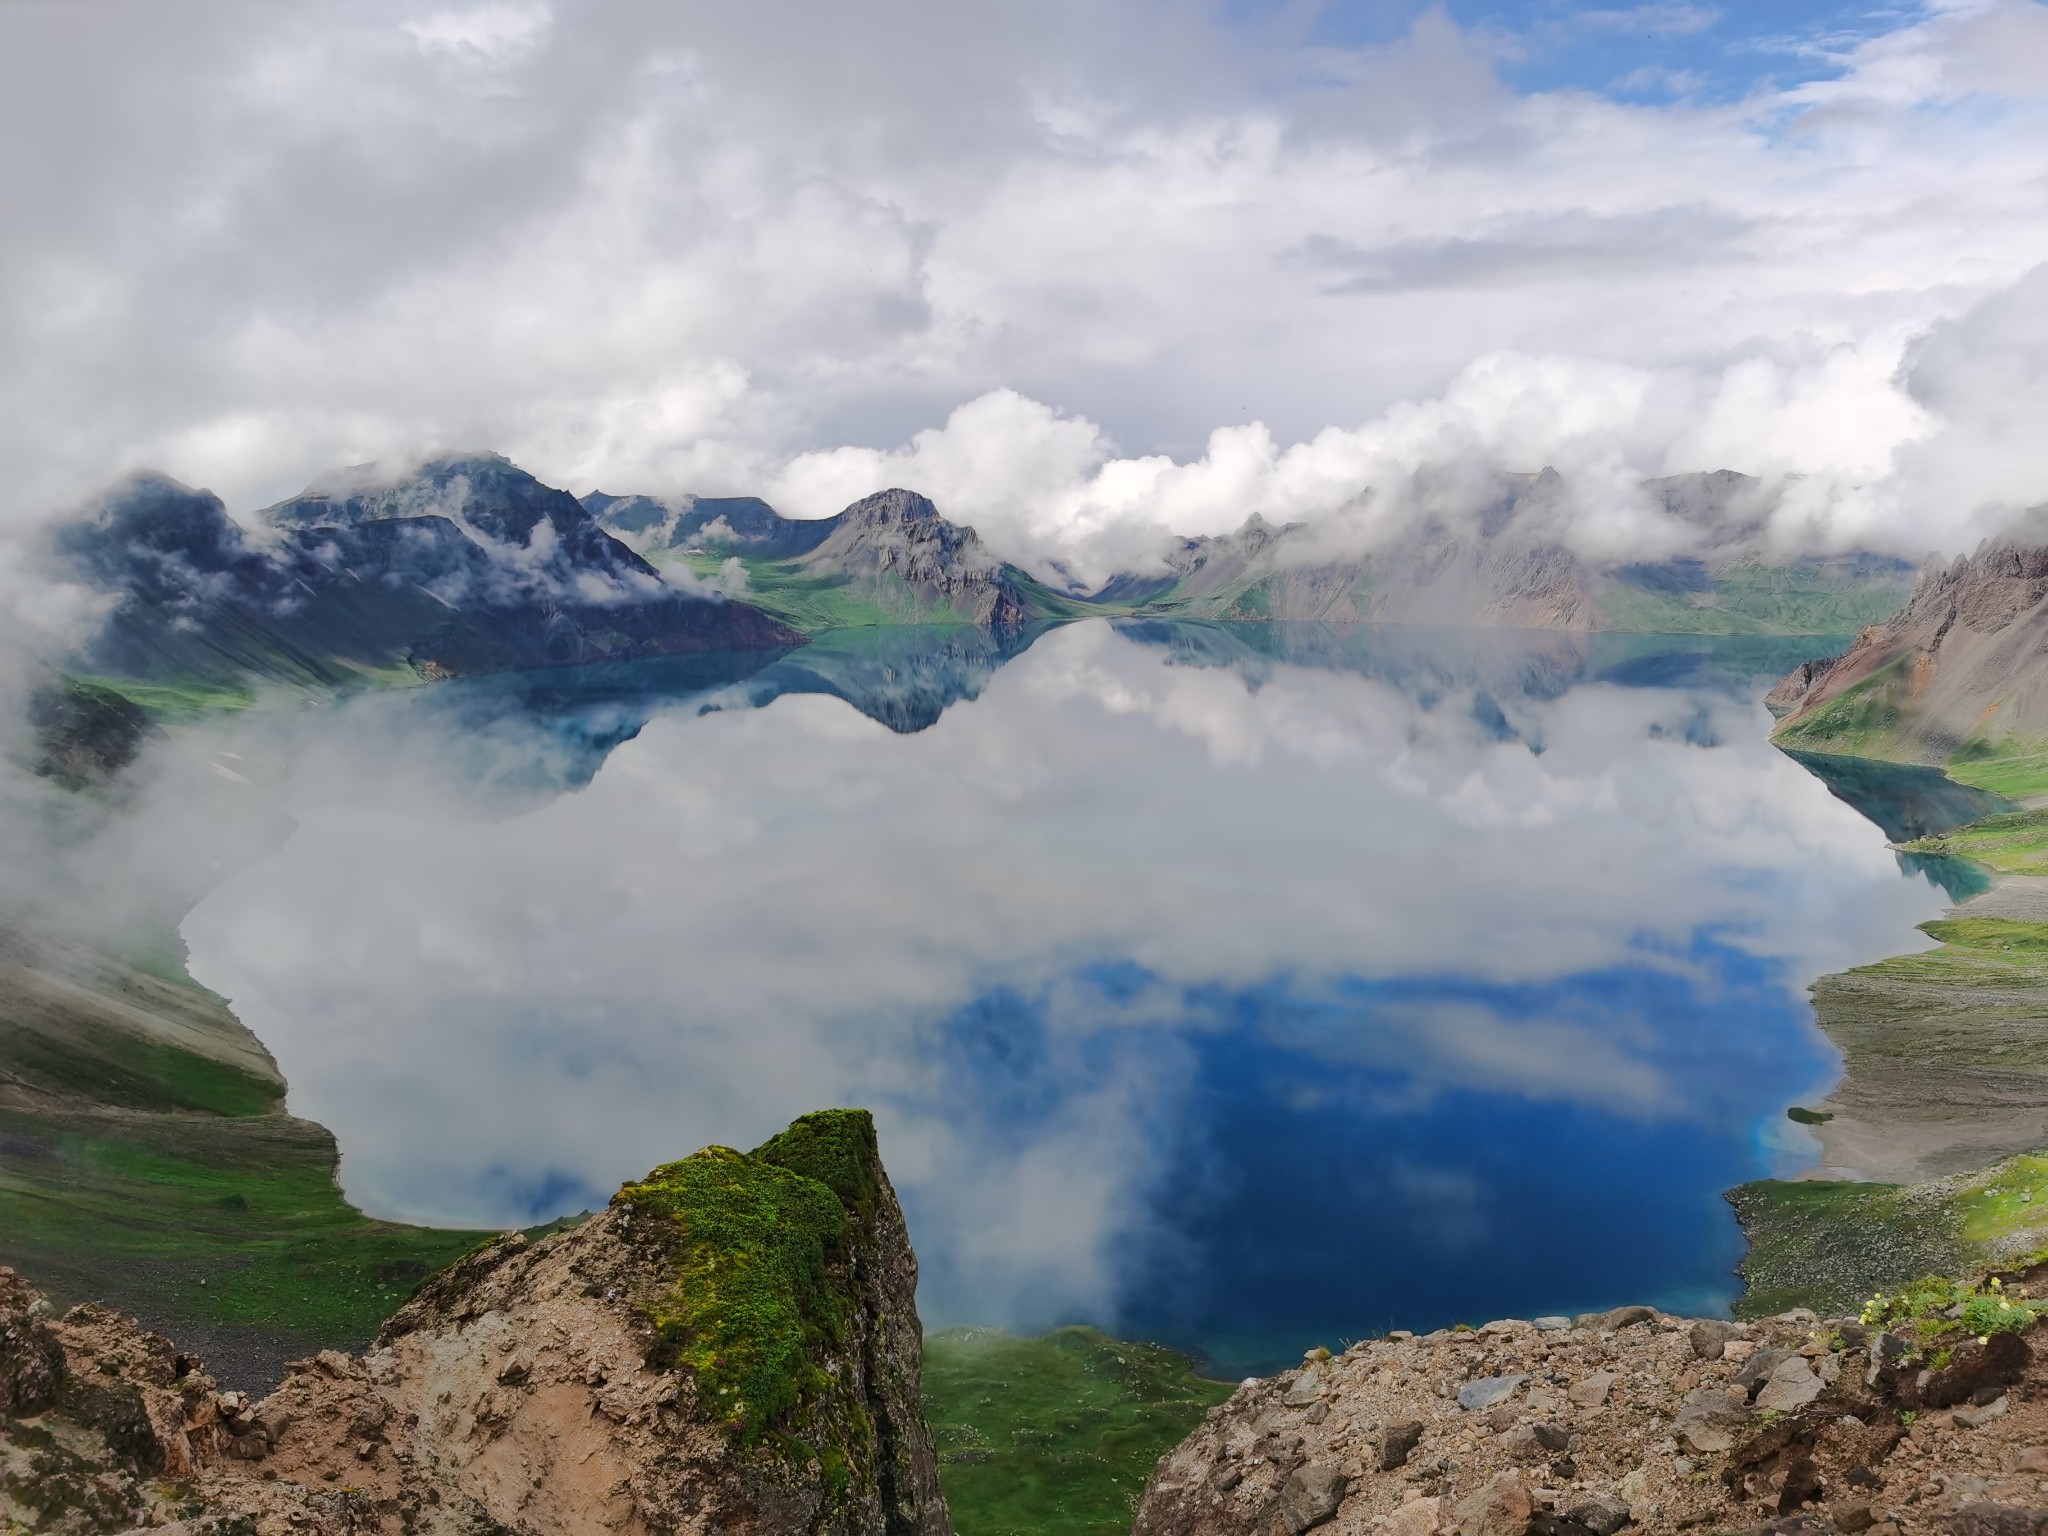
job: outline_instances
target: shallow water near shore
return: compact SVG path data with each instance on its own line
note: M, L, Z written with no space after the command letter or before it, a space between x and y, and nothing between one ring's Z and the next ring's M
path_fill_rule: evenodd
M1835 1066L1803 991L1816 975L1912 948L1947 898L1927 872L1902 868L1880 827L1767 741L1769 681L1825 642L1377 631L1324 625L1084 624L1000 642L971 630L842 632L782 657L504 680L356 700L313 718L225 723L213 747L255 765L298 823L281 852L228 878L185 921L193 974L228 997L291 1079L292 1109L336 1131L348 1195L373 1215L453 1225L522 1225L602 1203L619 1181L710 1141L750 1147L804 1110L842 1102L873 1107L922 1263L925 1320L1034 1329L1077 1319L1183 1346L1233 1375L1371 1332L1645 1300L1697 1312L1732 1300L1742 1242L1721 1191L1811 1158L1785 1107L1823 1093Z

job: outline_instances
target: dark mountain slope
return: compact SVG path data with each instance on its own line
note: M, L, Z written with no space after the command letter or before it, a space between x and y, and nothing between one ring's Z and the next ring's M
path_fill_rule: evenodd
M137 474L53 530L49 550L58 571L113 598L107 622L76 663L80 670L134 679L263 680L327 686L381 674L436 676L800 644L801 638L759 610L716 595L679 591L595 522L575 500L491 454L436 459L405 475L378 479L360 470L261 513L253 531L236 524L216 497L156 474Z

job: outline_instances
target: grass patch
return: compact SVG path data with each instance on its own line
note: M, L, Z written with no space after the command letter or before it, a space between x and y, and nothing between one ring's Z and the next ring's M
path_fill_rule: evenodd
M1727 1194L1750 1244L1739 1270L1746 1288L1733 1309L1739 1318L1763 1317L1806 1305L1824 1316L1855 1312L1875 1290L1898 1285L1917 1275L1961 1269L1963 1245L1960 1214L1915 1186L1849 1182L1767 1180L1739 1186Z
M1908 762L1923 762L1927 752L1911 736L1912 707L1909 660L1901 656L1816 710L1792 717L1773 732L1773 740L1787 748L1810 752Z
M373 1221L347 1204L334 1180L337 1152L322 1128L277 1114L230 1118L199 1115L35 1114L0 1109L0 1254L64 1301L103 1298L173 1333L180 1323L290 1337L310 1348L365 1341L426 1276L455 1258L486 1234L442 1231Z
M257 702L257 690L249 681L197 676L145 679L104 676L79 676L72 681L120 695L160 721L175 723L193 720L216 713L247 708Z
M1965 743L1951 755L1946 766L1951 778L2019 801L2048 792L2048 738L2014 735L1995 741L1980 738Z
M2002 874L2048 874L2048 811L2020 811L1991 817L1944 834L1926 837L1899 846L1903 851L1942 857L1966 858Z
M1741 562L1710 571L1707 586L1691 591L1662 590L1652 586L1617 584L1604 595L1601 605L1603 627L1614 630L1667 634L1765 634L1818 636L1852 634L1893 614L1909 594L1911 577L1889 572L1862 575L1806 566Z
M1198 1378L1186 1357L1157 1346L1118 1341L1090 1328L1071 1327L1031 1340L986 1330L949 1330L928 1335L925 1344L924 1386L927 1416L939 1447L941 1483L959 1536L1121 1536L1129 1531L1138 1499L1157 1459L1191 1432L1208 1408L1228 1398L1233 1386Z

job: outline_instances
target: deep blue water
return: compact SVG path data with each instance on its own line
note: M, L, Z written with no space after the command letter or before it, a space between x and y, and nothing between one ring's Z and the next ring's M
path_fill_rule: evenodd
M1768 742L1761 692L1815 642L1459 634L1330 627L1095 623L999 642L969 630L841 634L761 666L714 662L505 680L362 700L268 740L218 744L270 762L299 828L280 854L228 880L186 923L195 975L227 995L287 1070L294 1108L337 1131L350 1196L392 1218L514 1225L600 1204L620 1180L712 1140L751 1146L801 1111L837 1102L873 1107L921 1257L926 1320L1037 1328L1078 1319L1187 1346L1234 1373L1374 1331L1646 1301L1703 1310L1730 1302L1742 1244L1722 1191L1811 1161L1784 1108L1824 1091L1835 1062L1804 997L1813 976L1910 947L1947 898L1888 852L1885 830ZM1876 775L1847 790L1890 824L1945 814L1942 784Z

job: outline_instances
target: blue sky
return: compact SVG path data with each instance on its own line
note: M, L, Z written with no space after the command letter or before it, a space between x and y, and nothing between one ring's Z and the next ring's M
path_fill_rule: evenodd
M1846 3L1837 0L1658 0L1587 5L1555 0L1451 0L1445 8L1460 25L1485 33L1496 44L1501 77L1523 91L1580 89L1631 100L1726 100L1840 74L1844 55L1856 44L1921 19L1923 6ZM1310 40L1343 47L1385 41L1406 31L1423 7L1408 0L1336 0L1314 20Z

